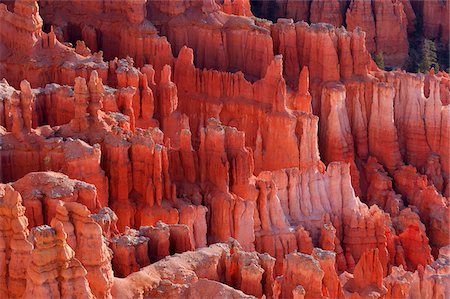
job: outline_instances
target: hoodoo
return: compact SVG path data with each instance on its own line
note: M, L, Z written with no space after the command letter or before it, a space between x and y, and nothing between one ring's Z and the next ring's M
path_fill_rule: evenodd
M276 298L396 298L450 298L450 78L448 72L449 0L327 0L142 0L108 1L0 0L0 298Z

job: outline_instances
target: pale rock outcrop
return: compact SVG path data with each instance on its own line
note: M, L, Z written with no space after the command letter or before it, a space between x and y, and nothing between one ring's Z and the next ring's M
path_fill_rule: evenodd
M236 242L232 241L228 243L219 243L211 245L208 247L172 256L143 268L139 271L132 274L123 279L116 279L113 289L113 296L123 298L133 298L139 294L156 298L161 298L170 294L175 297L183 297L179 294L187 294L200 292L196 284L200 282L204 285L211 285L211 288L220 289L227 293L231 292L230 288L223 286L219 282L229 274L222 265L230 264L232 260L239 262L239 257L243 257L243 261L247 260L257 268L262 268L269 273L272 263L268 263L268 268L266 268L263 255L260 255L261 264L258 263L254 254L247 255L247 253L236 253ZM241 264L242 270L238 271L245 277L254 281L251 274L253 267L245 267L245 264ZM238 298L255 298L249 295L241 295L244 293L239 292L235 293ZM213 281L207 283L201 280ZM267 282L263 276L264 283ZM231 298L235 296L230 294ZM205 294L202 290L201 294ZM234 253L235 258L232 257Z

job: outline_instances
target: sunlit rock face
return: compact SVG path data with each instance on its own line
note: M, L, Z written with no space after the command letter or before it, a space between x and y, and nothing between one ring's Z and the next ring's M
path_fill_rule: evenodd
M450 83L448 73L431 71L426 74L407 73L399 68L389 72L379 69L370 55L383 51L386 65L401 68L408 58L408 38L421 23L423 37L448 42L448 1L376 0L329 1L171 0L83 1L19 0L0 2L0 270L0 298L440 298L449 298L450 252L449 196L450 192Z

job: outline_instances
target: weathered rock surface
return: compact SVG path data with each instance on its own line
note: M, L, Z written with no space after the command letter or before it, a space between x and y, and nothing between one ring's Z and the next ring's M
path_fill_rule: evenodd
M0 118L0 270L0 297L161 298L225 297L236 298L369 298L448 297L448 279L450 140L450 82L448 73L410 74L397 70L388 72L377 68L369 55L383 50L387 66L401 66L407 56L407 35L423 22L426 36L444 41L445 24L439 24L448 5L443 2L426 6L407 0L300 1L196 0L162 1L46 1L19 0L0 5L0 80ZM273 22L252 16L252 8L283 17ZM289 16L314 23L292 21L285 16Z
M359 294L362 297L381 297L386 293L386 289L383 285L383 269L380 261L378 255L378 249L374 249L365 252L358 263L357 263L354 271L353 276L344 286L344 290Z
M27 271L27 286L23 298L48 297L57 297L94 298L91 292L86 276L87 272L82 265L79 260L75 258L75 251L66 243L66 236L62 222L55 222L54 227L45 225L35 227L32 232L34 238L35 246L31 255L31 261Z
M58 201L71 202L77 202L87 207L90 211L95 212L99 209L100 205L97 198L97 194L95 186L81 181L69 179L66 175L59 173L48 171L50 172L33 172L26 175L12 184L15 190L22 194L23 204L26 209L26 215L29 221L30 228L45 224L49 224L51 220L55 217L58 205Z
M281 18L290 18L297 22L303 21L311 23L328 23L336 27L344 25L349 31L353 31L356 27L360 27L366 34L366 47L373 56L382 51L386 65L394 67L401 67L407 62L409 41L407 37L409 33L417 32L419 28L423 28L422 37L439 40L446 44L448 40L449 20L444 17L449 11L448 1L431 1L426 6L424 1L404 0L359 0L343 1L337 0L329 1L311 0L307 1L287 0L275 0L259 2L254 1L254 11L257 16L268 18L275 22Z
M423 15L423 22L424 32L425 36L432 39L437 38L444 43L448 43L449 39L449 34L450 22L446 17L450 10L450 5L448 1L432 1L426 4L424 3L418 3L419 9Z
M0 287L1 297L8 298L19 298L23 296L26 286L26 278L27 268L31 258L32 245L28 239L29 231L27 228L28 222L25 213L25 209L22 205L22 196L10 186L2 184L0 186L0 216L2 220L0 227L1 244L0 251L0 260L2 271L0 278Z
M75 256L81 263L87 272L86 278L93 294L97 298L111 298L111 289L113 281L113 273L111 263L112 253L108 246L107 242L103 237L102 227L95 222L89 210L82 204L73 202L65 203L60 202L60 204L57 208L57 212L56 216L51 223L61 222L67 232L67 241L71 247L75 250Z
M170 292L173 296L183 298L183 293L192 294L201 292L196 285L204 279L217 282L202 283L207 285L211 284L214 288L223 289L228 293L232 290L219 284L223 279L234 286L242 286L246 292L262 292L262 286L269 281L263 280L263 272L270 273L273 264L261 261L262 256L258 258L258 254L241 252L235 243L218 243L206 248L199 249L195 252L189 251L182 254L169 257L142 269L138 272L134 273L123 279L117 278L114 285L113 296L120 298L132 298L138 294L158 298L162 298ZM255 298L249 295L237 295L242 293L238 292L230 298L237 296L241 298ZM222 268L223 263L228 266Z

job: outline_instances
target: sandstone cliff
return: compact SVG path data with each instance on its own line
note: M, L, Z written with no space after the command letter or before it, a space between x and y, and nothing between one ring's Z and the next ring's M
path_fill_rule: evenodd
M248 0L112 1L48 1L16 0L13 6L0 4L0 78L0 130L0 232L0 291L2 297L157 298L189 298L222 296L233 298L407 298L419 295L423 298L447 297L449 226L449 109L450 81L447 73L410 74L400 70L386 71L377 68L369 54L383 50L387 64L401 66L407 52L407 33L412 31L417 5L406 0L342 1L274 1L258 4ZM250 8L269 9L270 2L279 4L275 13L303 18L313 24L281 18L273 22L253 17ZM439 35L427 15L434 4L421 10L429 35Z

